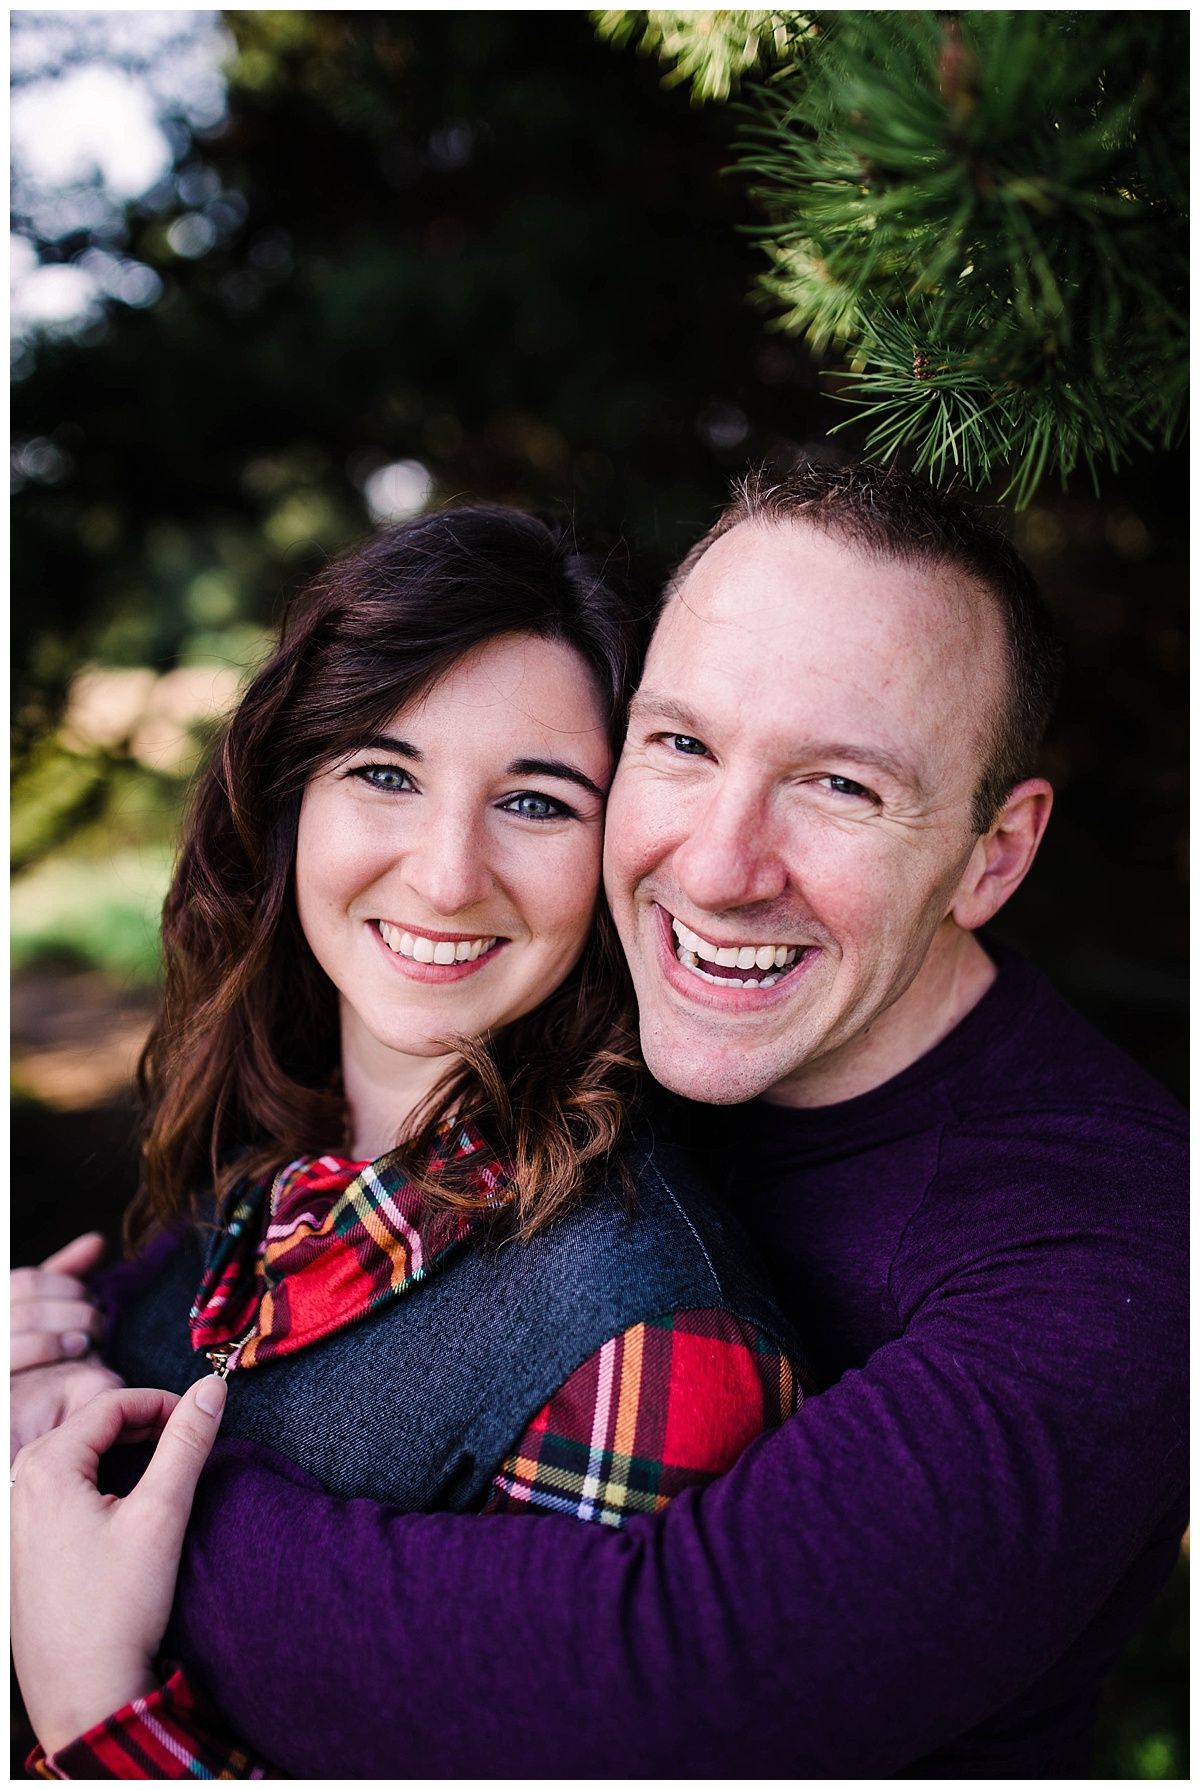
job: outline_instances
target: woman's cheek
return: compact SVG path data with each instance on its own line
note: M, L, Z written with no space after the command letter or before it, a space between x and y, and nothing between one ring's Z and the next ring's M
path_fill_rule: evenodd
M585 942L591 926L600 890L602 838L598 827L577 843L572 841L572 849L560 867L554 880L557 913L553 930L562 943L563 951L577 954Z

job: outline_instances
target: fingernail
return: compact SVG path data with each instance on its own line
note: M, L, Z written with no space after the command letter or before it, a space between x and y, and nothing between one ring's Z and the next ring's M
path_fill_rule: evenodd
M196 1397L196 1404L202 1411L212 1416L219 1416L223 1410L227 1394L226 1383L219 1377L214 1375L200 1381Z
M82 1332L71 1332L61 1336L60 1345L64 1354L73 1357L80 1356L86 1353L90 1346L90 1338Z

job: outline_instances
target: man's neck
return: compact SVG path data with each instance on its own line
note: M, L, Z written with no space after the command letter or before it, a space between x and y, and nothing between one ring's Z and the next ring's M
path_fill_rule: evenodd
M770 1104L808 1108L836 1104L880 1087L930 1051L957 1026L978 1003L996 978L996 966L973 935L947 921L935 936L918 973L902 994L850 1043L826 1058L808 1065L804 1072L768 1089L761 1097Z

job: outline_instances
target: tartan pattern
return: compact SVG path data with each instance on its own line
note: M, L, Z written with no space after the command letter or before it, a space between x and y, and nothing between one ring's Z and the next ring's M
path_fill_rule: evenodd
M534 1419L495 1477L485 1511L552 1511L619 1528L632 1515L660 1510L685 1487L704 1484L728 1469L754 1438L792 1415L805 1393L795 1367L754 1327L719 1309L680 1311L634 1327L606 1343L567 1380Z
M482 1221L482 1215L425 1208L419 1194L389 1156L366 1164L330 1156L297 1158L273 1177L244 1185L235 1192L230 1219L216 1239L190 1317L192 1344L197 1351L230 1345L226 1367L245 1369L275 1356L289 1354L350 1325L421 1281L444 1255L462 1243ZM434 1175L454 1161L471 1158L469 1190L496 1208L507 1198L512 1179L470 1123L448 1127L428 1163Z
M30 1775L46 1779L132 1779L143 1778L260 1779L286 1776L240 1748L214 1708L195 1692L182 1670L176 1670L163 1686L144 1699L138 1699L48 1758L39 1745L29 1756L25 1766Z
M756 1328L718 1309L685 1310L633 1327L607 1343L575 1371L535 1417L495 1477L485 1513L553 1511L619 1528L631 1514L659 1510L686 1486L702 1485L727 1469L754 1437L786 1420L812 1388ZM38 1747L26 1763L32 1775L48 1778L278 1778L288 1776L249 1754L230 1737L219 1716L194 1693L180 1670L160 1690L129 1705L48 1759Z
M575 1371L535 1416L494 1478L485 1512L556 1512L618 1528L633 1514L660 1510L685 1487L703 1485L730 1467L752 1439L789 1418L809 1390L795 1366L755 1327L719 1309L692 1309L638 1324L606 1343ZM196 1349L237 1341L228 1365L241 1367L298 1349L353 1322L422 1279L481 1222L481 1216L421 1212L413 1188L385 1157L372 1164L325 1156L294 1161L272 1178L239 1189L227 1230L219 1237L190 1317ZM26 1762L31 1775L46 1778L279 1778L288 1776L247 1752L178 1669L159 1690L130 1704L49 1758L37 1747ZM434 1170L456 1157L478 1157L470 1180L491 1206L502 1205L512 1181L472 1127L449 1128Z

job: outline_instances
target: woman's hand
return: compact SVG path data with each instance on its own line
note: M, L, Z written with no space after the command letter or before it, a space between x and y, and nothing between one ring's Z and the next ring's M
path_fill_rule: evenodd
M104 1318L91 1301L81 1276L96 1268L105 1250L104 1238L96 1232L81 1235L37 1267L17 1269L10 1274L10 1461L21 1448L60 1424L100 1392L123 1385L121 1379L89 1351L101 1332Z
M10 1275L10 1371L14 1373L49 1363L77 1359L85 1355L102 1332L103 1318L92 1301L81 1277L97 1267L106 1249L103 1235L93 1232L80 1236L35 1267L13 1270Z
M95 1356L81 1361L63 1361L13 1374L10 1381L10 1461L14 1460L19 1450L60 1425L100 1393L123 1385L122 1379Z
M202 1380L181 1398L164 1390L124 1389L102 1392L61 1426L22 1450L13 1466L11 1586L13 1654L32 1728L49 1755L127 1703L155 1689L154 1661L170 1614L182 1545L197 1479L215 1439L225 1398L225 1384L214 1377ZM143 1441L162 1431L158 1446L139 1484L123 1499L98 1493L99 1458L114 1444Z

